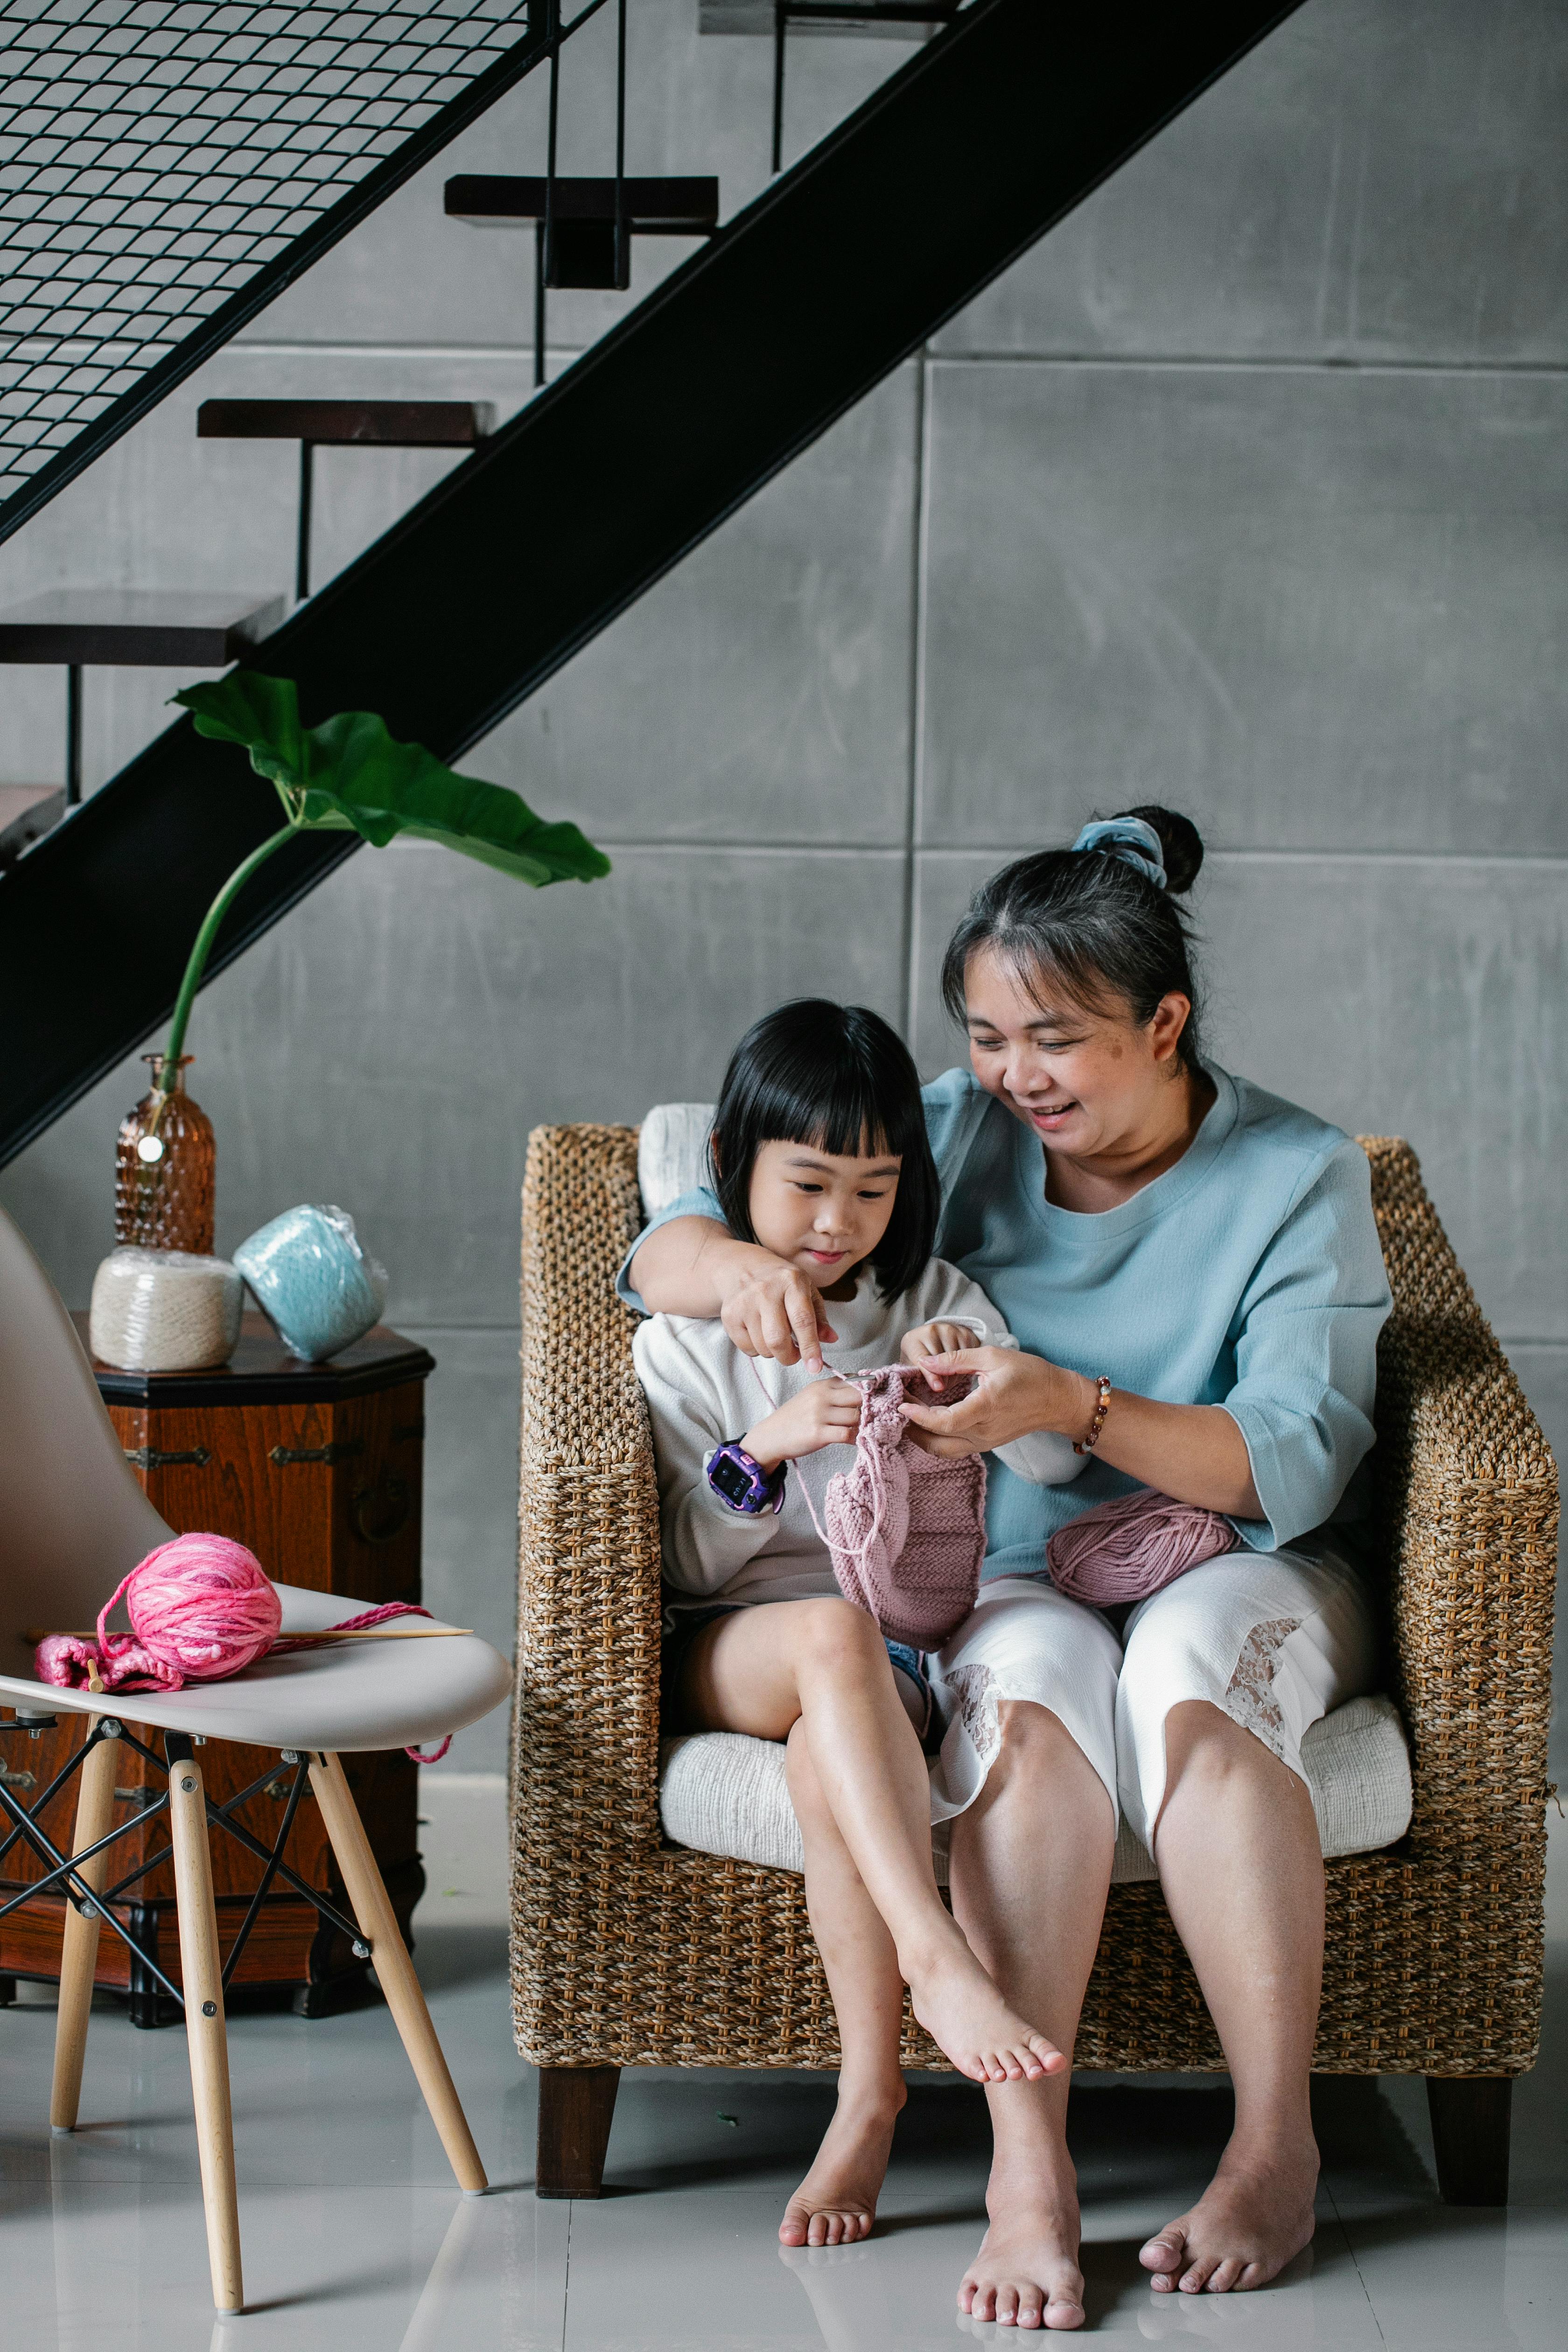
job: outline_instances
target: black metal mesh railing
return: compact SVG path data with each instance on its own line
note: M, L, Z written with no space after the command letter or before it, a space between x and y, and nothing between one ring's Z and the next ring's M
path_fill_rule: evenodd
M70 455L117 408L127 422L205 352L238 319L204 341L202 330L254 295L253 310L331 237L311 236L337 219L336 234L421 162L570 29L536 0L439 0L429 5L300 6L158 0L0 0L0 537L76 468Z

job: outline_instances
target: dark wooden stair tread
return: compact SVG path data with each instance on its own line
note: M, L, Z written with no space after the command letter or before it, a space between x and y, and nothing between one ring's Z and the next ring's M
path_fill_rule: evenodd
M307 440L312 443L394 446L475 446L495 429L495 410L491 404L455 401L220 399L202 402L197 413L197 436Z
M623 182L626 221L634 233L704 236L718 226L719 182L714 176L678 178L627 178ZM543 177L467 173L446 182L445 214L477 226L505 226L544 219L547 182ZM614 223L616 214L616 180L612 177L557 178L553 184L552 215L557 222Z
M0 662L43 664L226 667L279 625L284 614L284 598L236 591L160 591L56 588L0 612Z

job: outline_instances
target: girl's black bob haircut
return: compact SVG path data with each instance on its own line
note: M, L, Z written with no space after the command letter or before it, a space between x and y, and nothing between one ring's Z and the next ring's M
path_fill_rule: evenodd
M890 1026L872 1010L814 998L787 1003L757 1022L738 1044L727 1070L709 1145L713 1181L730 1231L745 1241L756 1241L749 1213L750 1184L757 1152L766 1141L795 1142L836 1156L897 1155L901 1162L893 1213L882 1241L869 1257L882 1298L890 1301L912 1287L932 1255L940 1208L940 1185L927 1135L918 1073L907 1048Z

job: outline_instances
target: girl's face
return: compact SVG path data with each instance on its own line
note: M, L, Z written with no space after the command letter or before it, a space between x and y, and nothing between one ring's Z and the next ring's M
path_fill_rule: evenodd
M773 1140L761 1146L752 1166L748 1202L750 1219L758 1243L805 1273L825 1292L848 1276L879 1245L892 1215L900 1168L899 1154L847 1157L832 1154L811 1145Z
M1135 1151L1170 1121L1173 1081L1183 1074L1176 1047L1191 1008L1187 997L1174 992L1163 1000L1150 1024L1138 1024L1124 1000L1121 1010L1090 1013L1046 983L1032 993L1005 962L984 949L970 959L965 982L967 1024L972 1066L981 1085L1006 1105L1051 1150L1073 1160L1097 1160Z

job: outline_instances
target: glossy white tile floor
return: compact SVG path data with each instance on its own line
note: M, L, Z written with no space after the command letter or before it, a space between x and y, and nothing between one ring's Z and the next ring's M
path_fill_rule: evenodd
M109 2007L94 2016L80 2132L52 2142L46 2123L53 2009L37 1999L0 2014L0 2345L45 2352L907 2352L1003 2332L958 2319L952 2289L980 2230L985 2138L978 2095L931 2079L915 2088L896 2153L881 2234L864 2248L782 2257L773 2236L783 2195L797 2178L831 2101L820 2078L663 2074L624 2078L603 2202L542 2205L531 2194L534 2085L510 2045L505 1992L500 1786L426 1777L431 1891L420 1916L419 1966L496 2190L479 2202L458 2200L384 2011L308 2024L287 2016L239 2017L230 2026L248 2310L216 2322L210 2305L183 2035L137 2032ZM1421 2084L1330 2083L1320 2104L1325 2171L1317 2244L1273 2290L1243 2298L1154 2299L1135 2266L1136 2244L1196 2189L1225 2129L1225 2093L1198 2084L1165 2090L1086 2081L1075 2105L1087 2226L1091 2331L1134 2339L1285 2352L1331 2346L1345 2352L1563 2352L1568 2330L1568 1842L1558 1833L1554 1979L1542 2064L1515 2094L1514 2202L1506 2215L1448 2212L1436 2202Z

